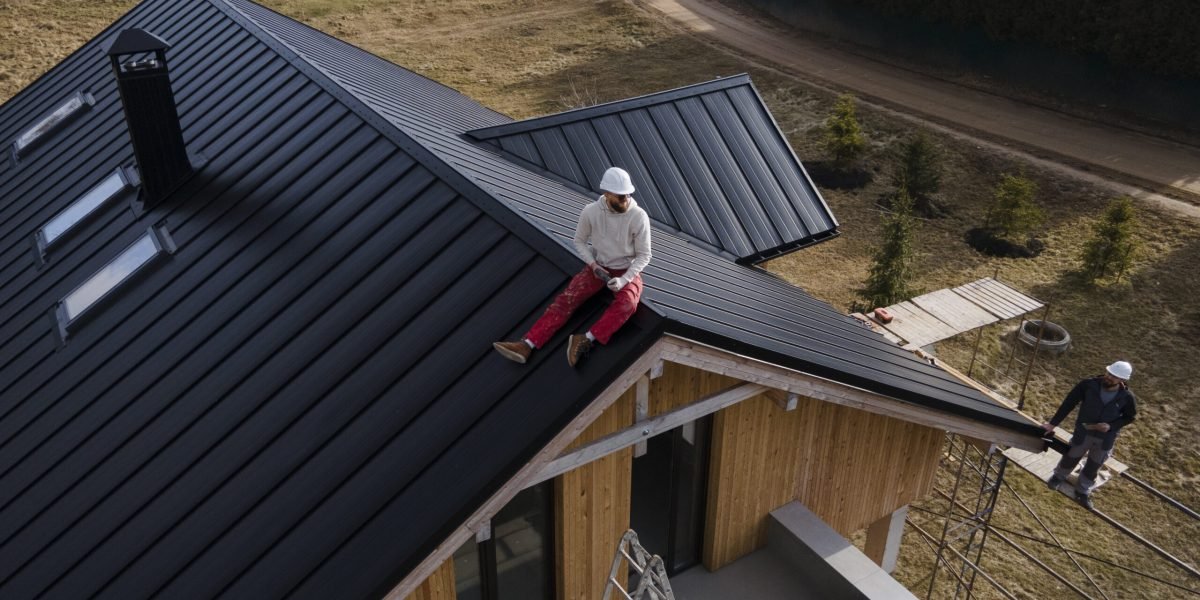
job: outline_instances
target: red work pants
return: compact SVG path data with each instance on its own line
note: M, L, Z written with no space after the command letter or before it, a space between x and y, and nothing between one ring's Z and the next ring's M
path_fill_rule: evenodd
M578 307L601 290L606 288L606 284L586 266L575 275L564 290L556 298L524 337L538 348L543 347ZM639 273L633 280L616 292L614 300L590 330L592 334L600 344L607 344L611 337L629 318L636 310L643 286L641 277ZM612 276L618 277L624 274L625 270L604 269Z

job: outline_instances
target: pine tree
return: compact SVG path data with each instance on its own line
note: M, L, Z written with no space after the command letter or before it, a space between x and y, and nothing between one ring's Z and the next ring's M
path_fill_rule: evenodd
M944 211L936 202L933 197L940 189L942 167L940 149L923 133L919 132L904 147L901 153L899 165L893 179L894 186L906 190L916 209L922 215L933 217L942 216Z
M1034 182L1020 175L1003 174L1000 182L994 190L994 202L988 216L988 225L994 229L999 237L1019 242L1024 240L1026 236L1044 221L1044 214L1034 201L1037 187Z
M849 94L842 94L836 101L833 114L826 120L825 127L824 144L827 150L833 157L838 168L845 170L861 157L865 149L865 140L856 116L856 105L854 96Z
M1136 245L1133 235L1133 229L1136 223L1132 200L1128 197L1120 197L1110 202L1102 219L1093 226L1093 237L1085 243L1081 258L1083 265L1083 272L1092 282L1115 271L1118 281L1123 272L1130 266Z
M883 219L883 244L874 252L874 261L864 286L859 292L860 296L866 303L866 309L887 306L906 299L915 293L909 284L913 275L913 246L916 222L912 214L913 202L905 187L900 187L897 191L891 207L893 211Z

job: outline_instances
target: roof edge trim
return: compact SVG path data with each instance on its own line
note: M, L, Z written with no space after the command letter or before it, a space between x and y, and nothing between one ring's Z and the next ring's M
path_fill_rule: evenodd
M836 229L798 239L772 248L739 258L735 261L737 264L754 266L783 256L807 247L831 240L840 236L840 230Z
M343 87L332 77L307 60L288 44L275 36L227 0L209 0L210 4L237 23L371 127L431 172L504 228L514 233L532 248L566 273L574 275L583 261L554 236L524 214L509 207L393 124ZM268 7L262 8L280 14Z
M722 335L668 318L666 333L715 347L720 350L760 360L764 362L884 396L907 403L943 412L947 414L1012 431L1022 435L1040 439L1041 428L1034 423L1021 420L1021 413L994 403L980 392L963 384L964 388L979 395L983 400L999 409L1012 412L1012 418L959 406L888 385L841 373L832 373L825 369L787 355L774 352L758 346L730 339Z
M745 73L719 78L682 87L571 110L466 132L467 136L477 140L487 140L547 128L615 113L678 100L685 98L750 84L750 76Z

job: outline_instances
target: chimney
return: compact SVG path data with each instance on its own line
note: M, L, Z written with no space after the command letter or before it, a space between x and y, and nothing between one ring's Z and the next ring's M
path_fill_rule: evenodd
M112 67L116 76L125 116L144 191L145 205L150 206L159 203L191 176L194 171L185 146L177 110L171 86L165 52L170 46L159 37L139 29L126 29L120 33L108 51Z

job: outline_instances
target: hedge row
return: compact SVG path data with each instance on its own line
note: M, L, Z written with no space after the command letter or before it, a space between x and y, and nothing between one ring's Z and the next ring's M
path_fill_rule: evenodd
M1115 64L1149 70L1162 75L1200 77L1200 1L1192 0L850 0L889 15L917 17L962 28L978 26L996 40L1031 41L1079 53L1093 53L1105 56Z

